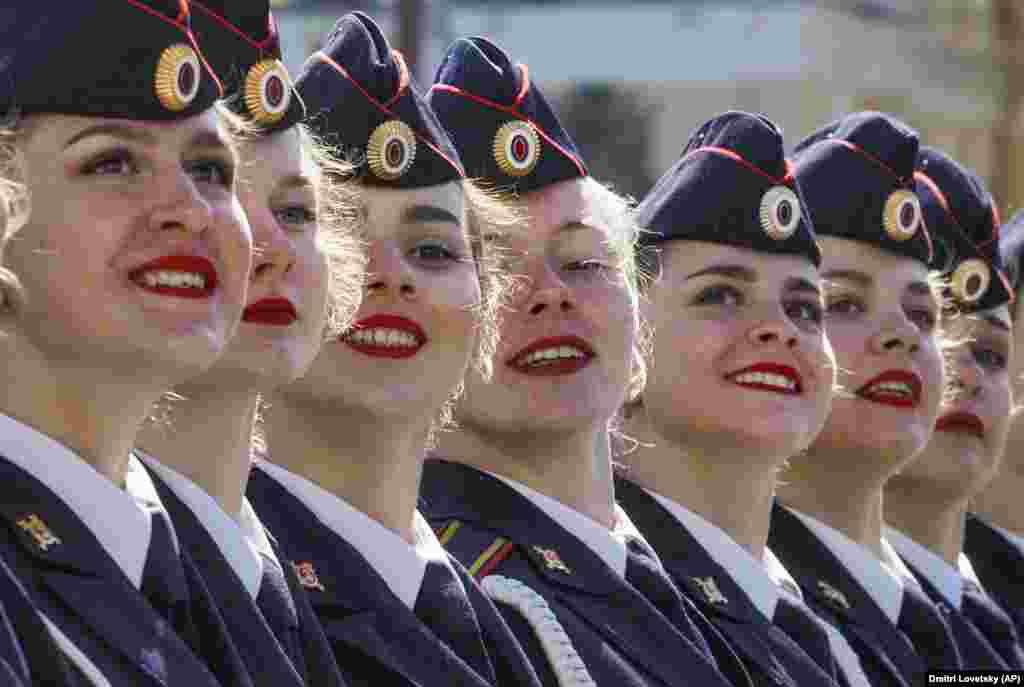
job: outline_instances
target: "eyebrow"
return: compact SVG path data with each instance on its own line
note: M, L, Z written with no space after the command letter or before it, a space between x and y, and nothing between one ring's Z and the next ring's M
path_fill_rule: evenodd
M285 177L277 183L276 192L283 192L295 189L305 190L314 188L313 181L307 176L303 174L296 174Z
M186 148L190 148L213 149L222 151L227 154L234 155L234 150L220 134L212 131L202 131L195 134L188 142Z
M437 222L446 223L451 223L461 227L461 221L451 211L432 205L414 205L405 209L402 214L402 218L403 222L412 224L421 223L433 223Z
M124 140L152 144L156 142L156 135L148 129L116 123L104 123L85 128L73 136L64 144L64 150L85 139L96 136L107 136ZM216 135L205 132L206 133L219 139ZM219 142L223 145L223 141Z
M697 271L686 276L685 281L704 276L717 276L729 278L753 283L757 281L757 273L753 269L740 265L724 264L726 265L714 265Z
M594 231L601 232L601 229L579 221L570 221L557 228L556 233L559 234L570 233L582 231Z
M871 276L866 273L856 270L832 270L822 274L822 279L826 281L848 281L854 283L862 288L868 288L873 284L874 280Z

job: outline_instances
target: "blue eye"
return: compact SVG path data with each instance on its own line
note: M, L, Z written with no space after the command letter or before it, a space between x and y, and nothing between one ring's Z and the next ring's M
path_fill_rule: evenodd
M906 308L906 314L908 319L916 325L920 331L929 332L933 330L937 322L937 316L932 310L925 308Z
M998 370L1005 369L1007 365L1007 357L1000 352L989 348L979 347L973 348L973 355L978 364L987 369L994 370Z
M443 242L437 241L426 241L417 245L412 252L414 258L427 262L455 261L460 257L450 250Z
M274 215L282 225L300 227L317 222L317 217L314 211L303 205L294 205L280 208L274 211Z
M599 260L593 259L588 259L584 260L572 261L565 265L565 269L569 271L603 271L610 268L607 264Z
M132 154L126 150L115 150L103 154L87 162L82 169L82 174L103 176L108 175L124 175L138 173L138 167Z
M866 309L862 302L854 298L845 296L828 298L825 311L827 315L831 315L850 318L858 316L864 313Z

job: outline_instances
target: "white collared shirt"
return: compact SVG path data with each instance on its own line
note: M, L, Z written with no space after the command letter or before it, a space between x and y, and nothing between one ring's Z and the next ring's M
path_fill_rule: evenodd
M892 544L898 553L907 559L937 590L950 607L960 611L962 606L963 580L960 571L933 552L903 533L890 527L885 528L886 537Z
M625 577L627 558L626 539L634 538L645 541L622 510L616 505L617 526L615 532L584 514L564 504L521 483L497 474L488 472L492 476L500 480L521 494L557 523L578 539L621 578Z
M308 480L277 465L257 459L256 465L312 511L321 524L352 545L382 577L390 589L408 608L413 609L425 576L427 563L431 561L443 563L451 569L447 555L430 526L417 510L414 515L414 532L417 539L416 545L412 546L396 533L341 499Z
M769 620L773 619L778 599L779 589L767 572L764 566L752 555L723 530L690 510L670 499L648 490L649 494L654 498L691 534L704 549L730 576L736 585L746 593L758 610Z
M806 606L799 586L791 575L770 549L766 547L763 556L764 567L769 576L781 590L785 591L794 602L799 603L826 633L833 656L849 687L872 687L864 671L859 658L839 630L817 615Z
M900 573L885 565L876 555L841 532L805 514L789 509L794 515L798 517L831 552L890 620L895 625L898 621L903 601L903 579Z
M965 553L961 552L958 556L958 570L965 583L971 583L981 592L987 594L985 591L977 574L973 567L973 565Z
M133 494L121 489L64 445L20 422L0 413L0 455L31 474L59 497L97 538L99 542L136 588L140 588L152 528L150 511ZM131 484L144 499L151 499L156 493L146 493L147 475L137 476L129 465Z
M240 580L249 596L254 600L258 594L263 574L263 563L257 543L253 538L258 531L262 534L262 528L249 525L249 532L243 530L241 519L237 520L228 515L204 489L188 478L139 449L134 452L151 468L155 471L168 487L195 516L207 532ZM246 501L242 506L245 512Z

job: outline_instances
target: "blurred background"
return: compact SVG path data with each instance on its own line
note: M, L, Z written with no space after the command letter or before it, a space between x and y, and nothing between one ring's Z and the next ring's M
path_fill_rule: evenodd
M1005 219L1024 204L1024 0L600 0L273 0L287 66L296 74L306 56L318 48L337 17L353 9L364 9L382 25L393 45L403 51L420 86L428 86L448 44L461 35L484 35L526 64L581 147L594 176L639 199L673 162L693 129L712 116L730 108L764 113L782 126L789 146L821 125L848 111L871 108L890 112L919 129L925 142L943 149L985 177Z

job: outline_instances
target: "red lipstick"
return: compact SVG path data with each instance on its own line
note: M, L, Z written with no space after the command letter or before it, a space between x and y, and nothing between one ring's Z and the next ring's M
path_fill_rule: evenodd
M175 255L160 258L147 263L133 270L129 276L134 283L144 290L158 294L183 298L200 299L211 297L217 286L217 274L213 263L206 258L198 256Z
M357 321L341 338L348 346L361 353L375 357L396 358L408 358L416 355L427 341L426 334L420 325L414 321L402 316L390 314L379 314Z
M914 373L903 370L888 370L878 375L862 386L856 393L860 397L873 402L903 408L915 407L920 403L922 387L922 380Z
M297 311L291 301L282 297L273 297L259 300L247 306L243 312L242 320L246 322L268 325L283 326L288 326L298 319Z
M935 431L939 431L959 433L964 433L983 440L985 431L984 425L980 418L972 413L966 412L953 412L942 416L937 421L935 427Z
M799 395L802 391L802 378L796 369L790 366L773 363L758 363L726 375L728 379L740 386L753 389L791 395Z
M584 340L575 336L541 338L533 342L508 359L507 365L524 374L539 376L553 376L573 374L587 366L595 356L592 347Z

